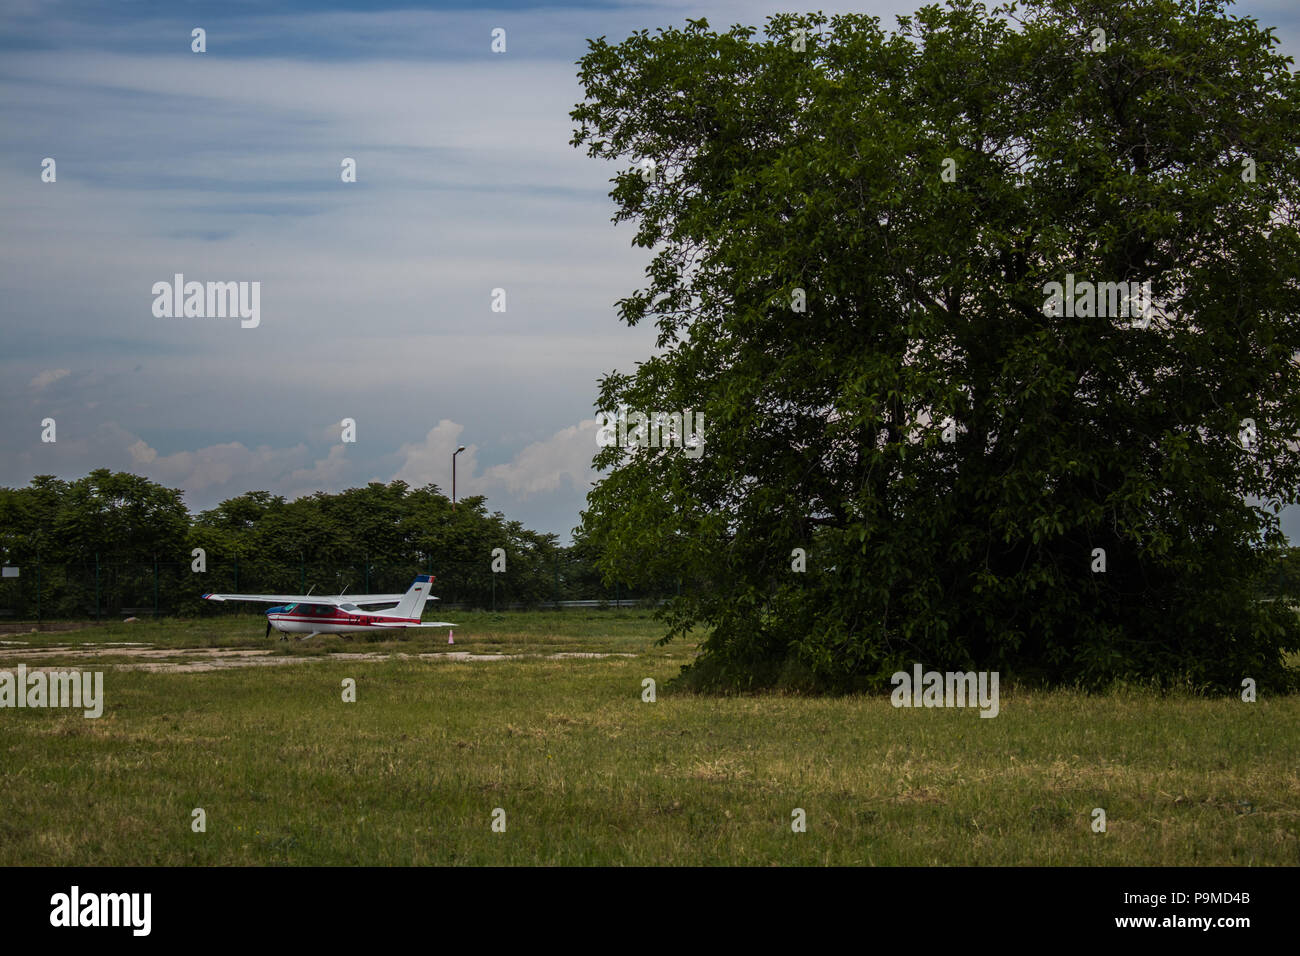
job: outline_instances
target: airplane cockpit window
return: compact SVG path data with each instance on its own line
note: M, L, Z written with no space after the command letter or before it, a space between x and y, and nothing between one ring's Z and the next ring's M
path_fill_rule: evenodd
M288 604L283 609L283 613L292 613L298 605L294 604Z

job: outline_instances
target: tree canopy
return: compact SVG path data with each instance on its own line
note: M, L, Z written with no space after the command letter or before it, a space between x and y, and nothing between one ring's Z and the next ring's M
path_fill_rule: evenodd
M403 592L417 573L432 572L442 600L484 607L509 603L537 604L556 598L597 598L589 556L577 549L561 549L555 535L534 532L499 512L489 512L482 496L462 498L455 505L433 485L413 489L401 481L377 482L336 493L320 492L291 501L264 491L249 491L192 516L185 507L182 490L166 488L141 476L98 469L72 482L39 475L25 488L0 488L0 560L19 566L24 576L0 589L0 608L27 616L74 616L128 606L192 613L214 608L200 599L203 592L314 593ZM496 547L505 551L504 571L493 572L491 560ZM203 550L202 571L195 569L194 549Z
M667 611L668 637L711 628L692 677L715 687L790 685L834 689L873 686L911 660L939 668L993 667L1020 678L1097 685L1121 678L1237 689L1245 677L1278 687L1293 680L1283 657L1300 646L1300 623L1286 604L1257 600L1283 544L1276 512L1296 495L1300 417L1300 238L1296 226L1300 89L1271 32L1214 0L1035 0L996 7L958 0L901 18L895 31L866 16L780 15L718 33L701 20L612 43L597 38L578 64L586 98L574 109L574 145L623 169L613 180L614 220L635 223L634 244L652 251L645 285L617 303L622 321L656 323L659 349L633 371L602 378L597 408L705 413L704 454L694 458L673 447L604 447L595 462L609 472L591 493L583 522L609 573L627 580L674 574L696 581ZM1115 291L1148 290L1152 307L1140 310Z

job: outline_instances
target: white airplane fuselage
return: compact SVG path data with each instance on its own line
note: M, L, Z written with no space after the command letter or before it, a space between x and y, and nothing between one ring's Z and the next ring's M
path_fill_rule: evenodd
M395 630L403 629L410 624L419 624L419 618L398 617L380 612L367 611L351 606L339 607L301 603L270 608L267 612L268 621L275 629L284 633L301 634L322 634L371 633L388 629Z

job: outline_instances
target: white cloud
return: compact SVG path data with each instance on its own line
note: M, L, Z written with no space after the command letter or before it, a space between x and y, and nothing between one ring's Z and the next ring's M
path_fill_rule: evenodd
M139 438L128 446L132 470L170 487L180 487L192 495L215 489L231 496L255 489L283 485L287 472L290 480L299 475L307 476L312 470L290 471L307 457L306 446L300 444L289 448L276 449L266 445L250 448L239 442L229 442L163 456Z
M58 369L53 369L43 370L34 377L29 384L31 388L38 390L43 389L49 385L66 377L71 374L69 369L62 368Z
M557 432L548 439L531 444L518 453L510 463L489 467L483 478L488 485L500 483L514 496L522 500L539 493L559 490L566 479L576 488L585 492L597 475L590 465L598 449L596 441L598 422L593 418Z
M517 453L511 461L479 470L477 445L469 445L459 457L456 468L457 496L486 495L495 501L502 498L523 501L540 494L561 491L566 482L585 493L597 474L590 466L597 449L595 438L599 423L594 418L558 431L545 440L532 443ZM403 444L398 453L403 462L393 478L417 487L432 482L450 493L451 475L451 456L459 445L464 426L445 419L428 431L422 442Z
M340 443L331 446L326 458L316 460L310 468L295 470L286 480L293 486L288 495L291 498L307 496L319 491L337 491L343 489L345 473L348 463L345 444Z
M397 452L403 463L392 477L416 488L433 482L450 495L452 475L452 456L461 443L459 439L464 429L463 425L444 419L429 430L422 441L403 444ZM471 445L460 455L456 464L457 495L462 498L466 493L466 483L477 470L477 446Z

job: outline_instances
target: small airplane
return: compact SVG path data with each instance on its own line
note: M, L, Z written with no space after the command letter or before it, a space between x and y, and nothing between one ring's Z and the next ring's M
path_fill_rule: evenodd
M403 630L424 627L455 627L451 622L424 622L420 620L426 600L438 600L429 594L433 579L433 575L418 575L409 590L403 594L376 594L331 597L304 595L202 594L203 599L215 601L244 601L268 603L274 605L267 610L267 637L273 627L285 634L302 634L307 639L323 633L337 634ZM388 610L366 610L363 605L393 604L397 605Z

